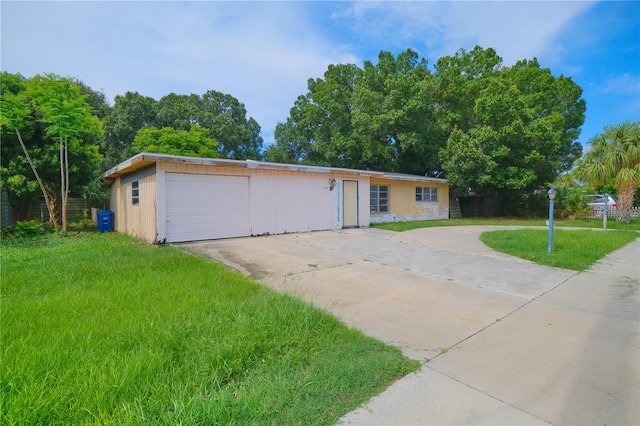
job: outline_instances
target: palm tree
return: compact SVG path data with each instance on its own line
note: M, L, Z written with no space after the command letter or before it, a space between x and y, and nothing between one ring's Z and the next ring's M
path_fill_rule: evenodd
M589 141L591 147L583 158L579 160L575 173L576 177L595 187L601 187L612 182L617 191L618 202L616 219L621 222L629 223L636 190L640 187L640 121L628 121L616 126L605 126L603 133L597 135Z

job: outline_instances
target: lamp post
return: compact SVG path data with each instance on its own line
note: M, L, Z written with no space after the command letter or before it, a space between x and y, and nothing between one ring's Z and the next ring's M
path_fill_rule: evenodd
M607 192L605 195L604 205L603 224L603 229L606 233L607 230L608 212L608 200L609 196Z
M557 192L553 187L548 191L549 201L550 199L549 208L549 217L548 224L549 228L548 233L548 253L551 253L553 249L553 218L554 200Z

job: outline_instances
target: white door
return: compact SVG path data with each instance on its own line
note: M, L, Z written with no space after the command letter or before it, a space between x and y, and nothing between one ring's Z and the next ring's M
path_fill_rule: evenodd
M249 191L249 178L240 176L219 176L191 174L166 173L166 242L174 242L250 236Z

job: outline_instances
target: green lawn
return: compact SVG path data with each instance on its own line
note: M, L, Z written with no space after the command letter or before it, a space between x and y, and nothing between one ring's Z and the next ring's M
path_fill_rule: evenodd
M397 222L370 225L374 227L398 232L429 227L489 225L498 226L542 226L546 229L500 230L481 234L481 241L495 250L545 265L581 271L586 269L610 252L622 247L640 236L640 220L636 219L627 224L609 220L608 225L609 232L595 232L594 229L602 229L602 219L566 220L554 220L554 251L548 255L548 231L545 219L462 218L458 219L423 221ZM576 231L556 228L585 228L585 230Z
M640 234L635 231L618 231L600 232L592 230L566 230L558 229L554 230L553 252L548 254L548 231L541 229L522 229L520 230L501 230L482 233L480 238L483 243L497 251L502 252L541 264L551 266L580 271L587 269L594 263L610 252L618 249L638 238Z
M119 234L82 233L67 237L52 236L20 242L4 239L1 245L1 367L0 382L1 424L208 424L240 425L331 424L397 379L419 367L419 363L405 359L399 350L369 338L339 322L336 318L297 299L277 293L219 265L168 246L150 246Z
M372 224L371 226L377 228L386 229L399 232L415 229L429 227L458 226L488 225L501 226L546 226L546 219L521 219L499 218L458 218L456 219L417 221L399 222ZM602 228L602 219L564 220L559 220L555 219L553 224L558 227ZM623 223L610 219L608 222L608 229L640 230L640 219L634 219L629 224Z

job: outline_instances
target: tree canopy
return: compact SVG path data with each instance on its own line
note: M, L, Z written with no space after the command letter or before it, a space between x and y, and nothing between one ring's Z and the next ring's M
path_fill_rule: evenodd
M163 97L158 101L152 98L143 96L136 92L128 92L121 96L116 96L112 112L105 120L105 137L102 143L102 148L105 153L105 167L111 167L139 152L133 146L134 139L140 130L151 127L159 129L170 128L190 133L192 124L206 130L210 139L217 141L216 156L232 159L251 159L258 160L262 158L262 140L258 123L252 118L247 119L245 106L230 95L211 90L200 96L195 94L183 95L171 93Z
M527 191L543 186L557 177L559 172L568 169L581 153L581 145L576 141L586 108L580 87L567 78L552 76L549 70L541 68L535 59L531 61L520 61L512 67L495 70L495 65L488 67L490 76L485 78L484 84L475 83L470 91L465 94L463 104L473 103L473 109L461 106L458 113L447 116L448 125L453 129L441 153L442 165L451 184L460 187L470 187L479 192L504 192ZM462 71L458 71L464 76L469 75ZM468 55L461 51L458 55Z
M213 158L218 157L217 146L217 142L208 136L208 130L196 125L191 125L190 130L179 130L169 127L158 129L154 127L148 127L140 130L134 140L132 147L134 151L198 157Z
M298 97L286 123L277 125L275 134L276 144L268 147L265 156L269 161L296 162L330 166L391 171L401 171L421 174L428 170L433 170L438 163L437 154L441 138L436 137L441 133L436 125L434 101L435 83L424 59L420 60L415 52L408 50L395 57L387 52L380 52L377 65L367 60L362 69L352 64L329 65L323 79L309 79L308 84L308 93Z
M541 68L536 59L519 61L513 67L505 67L495 50L476 47L468 52L462 49L454 55L440 58L431 73L426 61L410 49L395 56L388 52L380 52L377 63L365 62L362 68L350 64L329 66L322 79L309 79L307 93L298 97L286 122L278 124L275 134L276 143L266 149L265 157L271 161L312 164L419 174L445 174L452 186L470 189L477 193L509 193L533 190L553 181L561 171L569 169L574 160L581 155L581 145L577 142L586 107L581 88L569 78L552 76L550 69Z
M66 199L71 190L79 195L100 172L101 155L98 150L98 142L102 129L99 119L92 113L95 109L88 101L91 90L77 81L52 74L38 75L26 80L22 75L2 72L2 138L0 176L3 188L9 195L12 206L23 209L38 198L38 187L48 202L52 218L60 218L64 227L66 223ZM90 100L98 102L105 97L96 92ZM62 208L62 215L56 213Z

